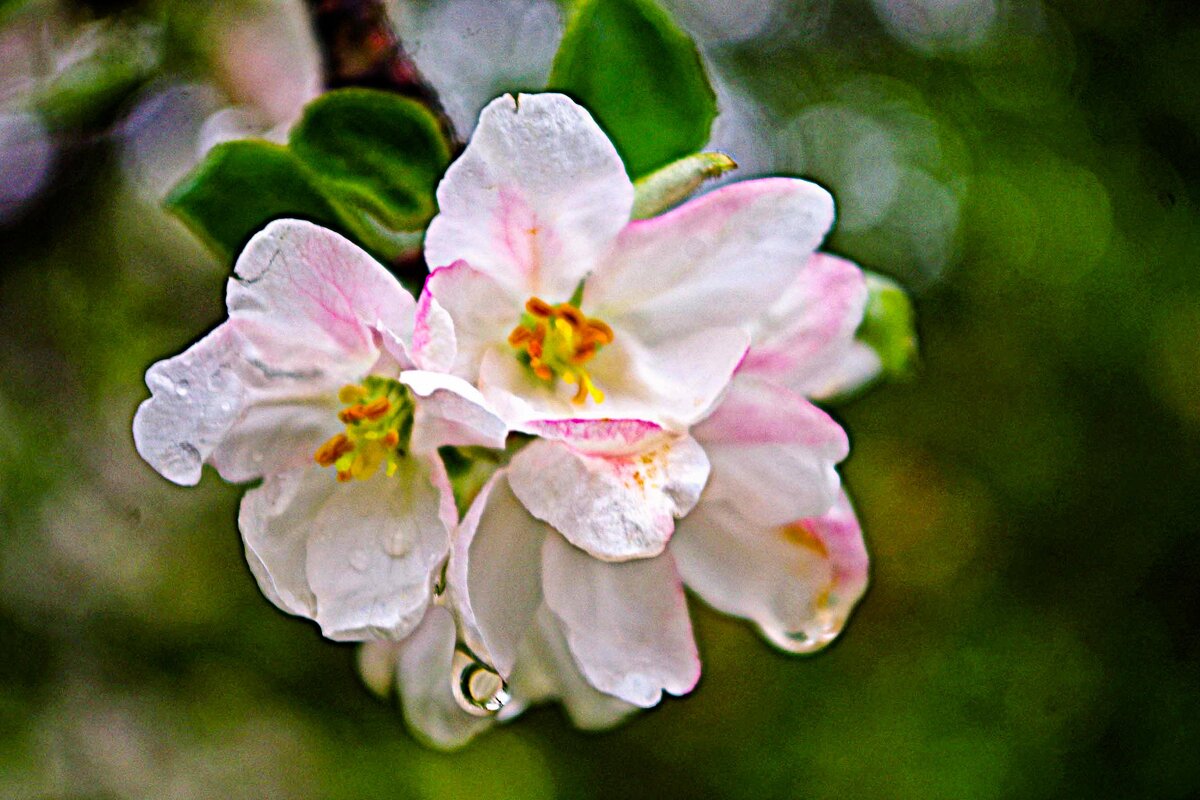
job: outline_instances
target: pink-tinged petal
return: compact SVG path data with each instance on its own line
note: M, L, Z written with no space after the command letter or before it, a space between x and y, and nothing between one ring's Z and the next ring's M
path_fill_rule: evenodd
M196 483L202 463L209 462L228 480L238 482L310 464L316 448L342 428L336 418L338 388L357 381L388 357L380 348L397 335L411 331L414 301L380 265L339 235L302 221L284 220L273 223L251 240L237 262L237 276L228 285L229 321L180 356L155 364L146 375L152 394L135 419L135 439L143 456L166 477L179 483Z
M527 297L520 297L461 260L451 266L435 269L427 280L424 293L434 298L453 320L457 347L457 353L450 371L469 380L476 380L485 351L497 345L506 345L508 335L520 320Z
M615 148L584 109L562 94L502 96L485 107L467 148L447 171L436 193L440 212L430 224L425 240L426 261L433 267L445 266L462 259L517 294L538 295L551 302L566 300L607 249L630 217L634 191Z
M661 216L631 223L622 233L613 252L586 281L583 310L615 327L630 329L646 344L686 337L716 327L745 325L754 321L775 300L804 265L833 223L833 200L824 189L806 181L784 178L768 178L729 185L689 202Z
M454 650L456 643L456 633L453 618L447 609L435 606L428 609L422 622L409 637L397 645L398 655L396 662L399 694L405 718L412 730L431 746L448 750L460 747L493 724L494 720L470 714L458 706L452 691Z
M603 402L573 403L576 388L558 379L552 383L538 379L515 355L507 345L493 347L484 354L477 382L482 393L513 428L540 419L644 419L680 432L708 413L732 377L749 344L749 334L737 328L723 328L647 348L618 329L614 343L604 348L587 366L595 385L605 393Z
M446 526L444 493L431 476L434 466L408 458L394 477L377 476L369 480L338 483L329 472L315 467L266 477L262 486L244 496L238 520L250 565L264 593L284 611L315 619L327 637L335 640L398 639L408 634L420 620L428 603L435 573L449 550L449 532Z
M453 321L450 315L430 293L423 292L417 304L412 341L412 356L416 365L422 369L438 372L451 372L456 360L457 344Z
M235 277L228 282L227 301L231 319L248 320L276 342L302 343L306 349L323 352L331 359L373 359L378 350L373 329L382 327L406 338L412 330L416 302L390 273L354 244L330 230L299 220L276 220L252 238L236 262ZM275 368L294 368L289 364L274 364Z
M474 446L498 449L504 449L508 430L507 425L491 408L477 389L462 379L448 374L418 370L400 372L399 380L409 388L417 398L411 447L414 452L432 452L443 446Z
M548 537L543 548L543 583L546 603L561 624L570 650L583 675L597 689L639 707L652 707L660 701L663 691L679 696L692 690L700 676L700 665L684 595L674 561L670 554L616 564L597 560L558 537Z
M577 451L590 455L627 455L650 450L672 438L672 434L658 424L638 419L596 419L576 418L552 420L533 420L523 425L521 431L548 440L566 442Z
M829 382L829 374L837 369L854 342L855 332L862 321L868 294L864 273L852 262L823 253L816 253L776 300L759 317L756 323L752 348L741 371L759 374L781 382L807 395L818 394Z
M508 676L514 668L520 646L533 622L535 612L541 600L541 542L548 536L557 536L551 528L530 515L512 493L505 470L500 470L481 490L458 528L449 562L448 581L452 598L472 647L481 657L489 659L499 675Z
M811 653L827 645L838 635L866 588L868 579L868 558L859 525L847 496L842 492L832 509L823 515L780 526L762 526L727 505L703 502L681 525L670 546L686 585L717 610L753 621L773 644L792 653Z
M802 396L768 381L739 374L715 412L692 431L703 445L712 463L712 475L704 500L728 503L758 525L773 525L824 512L834 503L841 483L835 466L849 454L849 443L845 432L833 419Z
M805 375L803 381L798 381L795 389L818 400L823 400L856 392L879 378L883 370L883 364L877 352L871 346L856 340L850 343L839 356L830 359L823 369L816 369Z
M646 558L661 553L675 528L675 518L685 515L697 503L708 476L709 464L702 448L691 437L683 436L656 442L652 448L625 455L585 455L564 442L537 439L514 457L509 469L509 481L515 495L533 516L550 524L574 545L607 562Z
M613 727L639 708L596 689L582 675L571 654L560 623L544 603L537 609L536 622L523 642L519 658L509 683L513 696L528 704L560 700L573 724L583 730L601 730ZM503 711L500 716L508 718Z

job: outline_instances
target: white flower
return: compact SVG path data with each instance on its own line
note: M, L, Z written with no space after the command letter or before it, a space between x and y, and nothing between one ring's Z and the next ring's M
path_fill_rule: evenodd
M615 149L585 110L561 94L500 97L486 108L465 153L451 166L438 189L439 211L426 236L426 259L434 268L425 288L454 318L458 349L453 372L472 381L513 428L541 438L514 457L506 480L525 508L597 559L622 561L661 554L674 529L674 521L693 507L708 476L707 458L685 430L710 411L748 350L750 325L803 268L832 221L832 201L824 189L798 179L764 179L727 186L654 219L630 222L634 190Z
M263 480L243 498L239 521L249 563L264 593L283 610L317 620L326 636L342 640L403 637L421 621L457 521L448 480L435 448L446 444L503 447L507 430L474 388L459 378L436 372L454 360L453 334L448 317L429 297L418 305L388 272L345 238L309 223L285 219L271 224L252 239L239 258L227 292L229 319L184 353L151 366L145 378L153 396L141 405L133 423L137 451L160 473L178 484L195 485L206 462L229 481Z
M805 398L843 392L874 376L854 337L868 299L863 272L849 261L818 253L756 325L754 344L718 409L692 431L711 459L711 480L694 511L681 522L670 546L686 585L716 609L754 621L772 643L791 652L813 652L836 638L866 587L868 559L857 518L832 466L848 454L849 444L837 423Z
M833 203L825 189L801 180L772 178L729 185L650 220L629 221L635 191L614 147L585 110L561 94L504 96L487 105L465 152L448 170L437 191L440 212L428 228L425 257L433 269L426 288L454 318L459 348L453 371L477 385L513 425L544 419L638 419L679 431L705 416L745 354L749 341L746 329L802 269L832 223Z
M603 476L624 475L643 463L639 454L583 469L604 456L560 456L556 462L539 459L540 472L522 463L523 452L484 489L463 522L450 562L451 590L480 651L488 653L500 675L518 675L525 641L537 621L562 635L576 667L594 688L635 706L654 706L665 692L683 695L695 685L700 669L683 590L685 584L717 609L755 621L773 643L792 652L811 652L835 638L867 584L867 557L860 528L833 466L848 454L848 441L841 427L797 390L772 381L772 377L796 386L826 386L841 366L863 314L867 292L861 271L848 261L815 255L756 327L755 346L714 413L694 427L688 447L703 445L711 462L711 480L698 500L689 494L686 505L696 507L681 520L668 548L654 557L614 564L599 560L565 542L553 503L570 503L575 495L604 496L586 488ZM539 474L558 475L532 508L518 489ZM609 429L610 441L638 444L625 423L587 422L592 434ZM546 433L578 422L545 422L538 429ZM571 447L575 445L545 441L529 447ZM643 429L646 438L662 434Z

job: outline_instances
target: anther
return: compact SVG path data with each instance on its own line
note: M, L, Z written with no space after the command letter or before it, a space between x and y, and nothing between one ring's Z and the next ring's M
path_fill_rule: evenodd
M525 308L528 313L536 317L544 318L548 318L552 316L554 312L554 308L544 301L536 297L531 297L526 303Z
M354 450L354 445L345 434L337 434L320 447L316 452L314 456L315 461L322 467L332 466L342 456Z

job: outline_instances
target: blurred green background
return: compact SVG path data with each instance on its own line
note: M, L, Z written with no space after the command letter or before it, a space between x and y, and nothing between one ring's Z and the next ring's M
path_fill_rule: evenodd
M575 733L556 708L538 709L449 756L416 745L395 708L375 700L356 679L353 648L322 641L314 625L281 615L259 593L244 563L234 515L239 491L209 474L196 490L171 487L135 456L129 430L148 363L178 351L220 319L226 270L158 206L164 192L214 140L278 132L318 88L316 55L299 2L5 2L0 2L0 790L3 798L707 797L888 798L1196 797L1200 786L1200 213L1200 3L1132 0L671 0L665 3L701 43L725 110L713 138L751 173L784 172L813 176L836 194L842 216L829 248L903 281L916 297L924 357L915 381L884 387L835 411L853 435L845 476L865 522L874 583L838 644L808 660L776 654L748 628L693 603L705 671L698 689L601 736ZM561 23L551 0L406 0L389 6L398 29L462 130L490 95L543 82Z

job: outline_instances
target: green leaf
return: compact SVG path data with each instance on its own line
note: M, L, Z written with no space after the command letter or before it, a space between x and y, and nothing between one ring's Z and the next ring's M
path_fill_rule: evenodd
M218 146L171 193L166 204L222 257L230 261L253 233L275 218L290 217L307 219L340 231L385 262L419 251L424 228L436 211L435 188L449 161L449 148L433 116L416 102L381 91L350 89L327 93L309 104L286 146L248 139Z
M552 69L548 86L573 96L591 111L614 142L631 176L637 177L701 149L707 142L717 111L715 94L709 83L695 44L653 0L582 0L574 5Z
M315 173L327 194L339 204L352 208L373 219L383 231L415 231L424 227L436 211L434 195L438 181L448 165L451 155L434 116L420 103L386 92L363 89L347 89L329 93L311 102L288 139L292 151Z
M287 147L259 140L242 140L221 144L212 149L202 163L173 190L166 200L167 207L224 259L231 261L250 237L272 220L285 217L306 219L327 226L343 228L340 215L319 187L318 180Z
M914 310L908 294L895 282L878 274L867 272L868 299L863 321L856 332L856 338L871 347L879 355L884 375L891 378L909 378L915 369L918 353Z
M738 166L728 155L716 152L695 153L673 162L637 180L634 185L635 197L631 219L646 219L657 215L686 199L702 185L704 181L718 177Z

